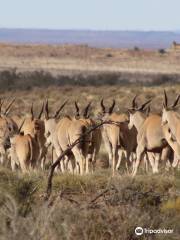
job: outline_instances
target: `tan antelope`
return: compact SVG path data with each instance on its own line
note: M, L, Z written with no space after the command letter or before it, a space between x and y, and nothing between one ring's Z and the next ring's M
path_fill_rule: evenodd
M24 120L17 133L10 137L10 145L11 145L10 149L11 167L13 171L14 171L17 166L19 166L23 173L24 173L30 170L30 169L34 169L36 165L36 159L38 156L38 150L37 145L36 138L34 138L29 134L23 135L25 134L21 132L21 129L24 123Z
M102 136L100 128L98 128L92 132L90 136L91 138L89 145L88 153L86 161L86 171L88 174L89 170L89 162L91 165L91 171L93 172L95 169L96 163L96 159L99 152L102 140ZM95 125L96 123L91 117L90 119L89 111L90 105L91 107L91 102L88 104L82 112L80 115L80 110L78 105L76 101L75 103L76 112L76 116L77 120L79 118L80 121L83 121L88 124L88 127L91 127Z
M154 173L158 172L158 168L159 160L161 159L161 155L163 150L168 152L167 148L169 147L167 142L165 139L164 133L161 124L161 118L160 116L156 114L152 114L147 117L146 117L145 113L146 109L145 108L151 101L150 99L139 107L137 107L136 99L137 95L133 100L133 108L129 110L130 117L129 124L129 129L130 129L134 126L135 126L138 132L137 139L137 144L136 154L137 158L134 167L132 174L134 176L136 175L139 165L144 155L147 153ZM153 163L153 159L154 157L155 161ZM165 158L166 154L164 154Z
M135 127L133 127L130 131L128 128L128 116L125 114L121 114L113 113L113 110L115 105L115 101L114 99L111 106L107 111L102 99L101 104L101 106L103 115L102 120L106 122L107 121L114 122L114 123L110 124L104 124L102 128L102 133L105 145L106 148L109 156L109 165L112 166L113 176L115 172L118 168L119 168L123 153L125 151L127 159L127 162L129 162L131 153L135 151L137 144L136 138L137 134ZM118 122L118 124L119 125L113 124Z
M72 150L73 155L74 155L76 167L76 172L79 174L83 175L85 172L88 173L88 157L87 159L89 149L89 145L92 140L91 134L83 136L90 126L88 122L80 119L76 119L74 116L72 119L71 117L71 122L69 126L66 131L69 141L68 146L74 143L78 138L82 137L82 139L80 143L75 146ZM58 127L58 138L59 142L61 145L61 147L64 143L62 140L61 136L63 129L63 123L61 126L61 123ZM62 150L64 151L66 148Z
M84 171L88 172L88 168L87 157L89 148L89 144L91 140L91 136L87 135L83 137L84 133L88 130L89 126L89 122L79 119L75 117L68 117L68 116L60 120L57 126L57 136L59 145L61 149L61 152L64 151L73 143L79 138L82 137L82 141L73 148L72 151L75 161L75 172L82 175L86 172ZM72 169L73 167L73 162L72 164Z
M70 145L85 133L89 126L86 122L80 120L73 117L66 116L61 119L56 124L56 119L53 118L49 119L48 101L47 100L45 107L45 113L46 119L45 124L47 140L48 143L52 143L54 148L57 155L58 156L60 156L62 152L66 150ZM75 160L75 165L74 167L72 162L71 161L72 165L71 169L73 170L75 166L77 173L83 174L85 172L86 166L86 157L88 153L89 142L90 142L89 136L84 136L84 137L80 143L75 146L72 150ZM65 163L69 161L69 156L66 156L66 160L65 158L64 161L61 161L61 169L64 173L65 169Z
M18 128L16 123L14 122L12 118L8 117L8 114L11 108L13 103L14 103L15 99L13 99L7 106L3 112L2 110L2 106L4 102L1 101L0 104L0 161L3 165L4 164L7 157L6 151L9 146L10 142L8 141L11 139L9 139L13 134L17 132Z
M164 93L164 99L162 117L162 125L163 127L168 129L167 131L166 138L169 144L174 151L175 155L174 160L172 166L175 167L177 166L179 161L180 161L180 115L176 112L179 106L178 103L180 96L179 94L176 99L172 105L170 106L168 106L168 100L167 95L165 90Z
M50 117L49 109L49 105L48 98L45 104L45 119L44 121L45 125L45 129L46 145L47 147L51 145L52 145L52 151L55 150L56 156L57 157L62 153L61 149L59 145L57 134L57 125L60 120L60 114L63 109L65 106L67 102L67 101L64 102L55 113L51 116ZM64 161L61 161L60 166L63 173L65 169L65 166ZM53 156L53 153L52 154Z
M31 110L31 117L25 119L25 121L22 127L22 132L24 132L24 135L30 134L31 136L31 137L35 138L36 137L37 144L39 151L39 153L37 159L37 164L38 168L40 165L43 170L44 166L46 156L47 150L47 149L45 145L46 141L45 134L45 127L44 122L41 118L44 108L44 102L43 104L39 114L37 118L35 118L34 114L33 105L32 103Z

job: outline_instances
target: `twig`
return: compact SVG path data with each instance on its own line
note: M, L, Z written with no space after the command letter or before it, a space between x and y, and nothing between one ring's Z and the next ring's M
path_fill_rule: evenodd
M66 197L62 194L60 194L60 198L62 198L71 202L71 203L75 203L76 205L80 205L79 202L71 198L67 197Z
M104 191L99 194L88 203L91 204L95 202L96 202L97 198L98 199L106 193L110 191L110 189L105 189Z

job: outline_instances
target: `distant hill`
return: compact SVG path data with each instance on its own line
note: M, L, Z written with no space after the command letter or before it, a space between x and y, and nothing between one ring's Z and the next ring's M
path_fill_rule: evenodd
M0 42L22 43L55 44L86 44L93 47L99 47L122 48L132 48L135 46L142 48L151 49L168 48L173 41L180 42L180 31L174 32L166 31L162 32L154 31L101 31L77 30L59 30L25 29L12 29L0 28Z

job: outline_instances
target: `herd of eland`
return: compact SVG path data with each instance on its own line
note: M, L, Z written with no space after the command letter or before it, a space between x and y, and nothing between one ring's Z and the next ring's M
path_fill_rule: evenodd
M111 106L105 106L104 101L100 101L101 112L97 116L91 117L90 111L92 107L90 102L84 109L80 109L76 101L74 105L75 113L72 115L61 116L61 112L68 102L66 100L55 113L50 113L48 100L44 101L38 117L34 115L33 103L30 112L30 117L20 118L16 116L11 116L10 111L15 100L14 99L4 108L4 101L0 100L0 161L2 165L10 166L13 171L19 169L23 172L27 172L36 169L45 169L47 155L51 150L52 158L52 162L77 140L81 139L65 156L60 162L55 171L63 173L68 172L82 175L86 173L94 172L96 165L96 161L103 141L108 155L109 165L112 169L113 177L121 167L122 159L125 160L125 164L126 170L135 176L141 163L143 163L147 172L150 164L153 173L158 173L160 164L163 168L171 167L180 167L180 116L177 111L179 104L180 94L175 100L171 107L168 103L168 97L166 91L164 91L164 97L162 114L151 113L150 108L151 99L139 106L137 102L137 96L134 97L131 108L128 108L127 113L114 113L115 101L114 99ZM86 132L99 124L100 127L97 127L87 135Z

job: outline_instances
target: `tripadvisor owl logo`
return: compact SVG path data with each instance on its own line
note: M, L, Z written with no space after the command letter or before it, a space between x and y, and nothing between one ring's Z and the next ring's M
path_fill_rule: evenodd
M143 234L143 228L141 227L136 227L135 229L135 233L138 237L139 236Z
M136 227L135 230L135 234L138 236L140 236L144 234L171 234L175 231L172 229L164 229L166 228L152 229L148 228Z

